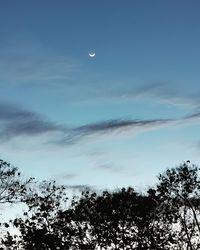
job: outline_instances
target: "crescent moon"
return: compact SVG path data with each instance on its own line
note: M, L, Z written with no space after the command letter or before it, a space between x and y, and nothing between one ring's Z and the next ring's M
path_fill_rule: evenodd
M95 57L96 53L89 53L90 58L91 57Z

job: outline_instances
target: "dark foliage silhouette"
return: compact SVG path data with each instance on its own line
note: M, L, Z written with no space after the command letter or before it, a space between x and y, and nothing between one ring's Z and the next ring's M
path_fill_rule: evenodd
M10 203L20 202L24 200L26 196L28 185L29 184L33 181L33 178L30 178L24 181L21 176L21 172L19 172L17 168L12 166L8 163L2 160L0 160L0 202L1 204Z
M167 169L165 173L158 176L159 182L157 186L157 193L159 197L160 201L160 212L163 219L165 223L178 223L178 226L176 228L176 232L178 236L178 243L181 244L180 250L185 245L186 249L200 249L200 222L199 218L200 212L200 179L198 175L199 169L197 166L191 164L188 160L187 162L182 164L178 168Z
M113 191L93 192L95 191L84 191L79 198L73 198L69 203L64 186L57 186L55 182L43 182L37 185L35 189L29 190L24 201L28 209L21 218L17 218L9 223L20 231L19 236L14 236L8 232L2 240L2 249L47 250L58 249L62 250L89 249L105 249L118 250L122 249L127 250L131 249L138 250L179 250L183 249L192 250L200 249L199 239L200 227L200 218L199 220L200 204L199 196L200 188L200 182L198 174L199 168L188 161L175 168L168 169L163 173L158 176L158 182L155 186L150 188L144 193L138 193L131 187Z
M85 193L81 199L75 204L75 213L77 216L77 222L80 224L86 224L85 228L80 228L80 234L84 235L84 239L87 238L87 242L93 243L94 249L98 246L102 247L102 249L121 249L161 249L164 241L155 241L156 237L161 236L163 232L157 227L155 221L156 217L155 210L156 212L157 202L156 197L150 193L147 195L138 194L131 188L124 188L119 191L111 193L106 191L101 195L97 196L96 193Z
M33 182L34 178L30 178L26 180L23 179L22 176L21 172L16 167L12 166L7 162L0 159L0 203L2 207L2 209L5 209L5 205L9 204L13 204L21 202L24 202L27 198L27 193L30 187L30 184ZM15 241L16 240L12 240L12 236L8 234L7 238L11 242L11 246ZM5 227L6 228L10 227L9 226L9 225L10 224L1 222L0 225Z
M56 186L54 181L50 182L45 181L40 183L38 187L34 192L30 193L26 201L28 207L28 211L24 213L23 218L17 218L12 221L12 224L17 228L18 228L21 234L15 244L16 249L34 249L32 250L41 249L41 250L48 249L69 249L63 247L63 240L57 217L57 215L61 208L64 209L64 206L67 200L64 187L62 186ZM5 245L9 246L11 238L9 234L3 241Z

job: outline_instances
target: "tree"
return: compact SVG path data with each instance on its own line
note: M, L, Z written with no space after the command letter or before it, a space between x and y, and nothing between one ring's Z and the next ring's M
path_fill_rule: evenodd
M19 230L21 234L18 238L13 236L9 233L4 237L3 242L7 249L42 250L50 250L54 249L65 250L87 249L94 250L100 249L111 250L158 250L179 250L183 249L192 250L196 250L200 248L200 230L199 226L200 222L200 191L199 168L187 162L176 168L168 169L163 173L158 176L158 183L144 193L138 193L131 187L111 192L107 191L100 192L84 191L78 199L74 197L68 207L67 204L68 199L63 186L57 186L55 182L50 182L44 181L34 189L28 189L23 197L28 208L23 217L14 219L11 223Z
M28 208L28 212L24 212L24 216L20 218L17 218L11 221L14 226L19 229L20 235L17 241L9 235L3 240L3 244L10 247L15 245L16 249L20 249L29 250L29 249L36 250L44 250L49 249L53 250L58 249L69 249L68 244L64 244L63 238L62 231L57 220L57 215L61 208L64 209L64 205L68 198L66 197L65 188L62 186L56 186L54 181L46 182L48 181L43 181L34 192L29 193L28 197L25 201ZM14 239L15 243L13 244Z
M178 168L167 169L163 174L158 175L159 182L157 186L157 194L160 200L160 214L166 223L174 224L176 229L176 237L178 237L178 241L182 245L180 249L182 249L185 244L186 248L192 250L200 248L200 242L199 238L200 234L200 223L199 219L200 211L200 189L199 168L196 166L189 163L191 162L187 162L182 164Z
M97 247L101 247L101 249L130 249L141 250L170 249L169 245L171 236L170 234L169 227L165 226L159 224L160 220L159 216L156 214L158 203L154 191L150 189L147 195L139 194L132 188L122 188L121 190L113 192L104 191L103 193L98 195L94 192L85 192L80 199L72 204L72 208L74 209L74 217L73 219L76 231L76 249L97 249Z
M0 160L0 202L1 204L12 203L20 202L24 199L27 192L28 186L33 180L33 178L30 178L24 181L21 176L21 172L18 171L18 168L12 166L8 163L6 161Z
M138 194L131 188L124 188L118 191L112 192L105 191L99 194L88 191L83 193L79 200L73 199L70 206L66 210L63 205L67 199L64 188L56 186L54 182L44 182L36 193L32 194L32 198L27 200L29 211L25 213L23 218L18 218L13 221L13 225L19 229L21 235L18 241L9 234L4 241L5 247L21 247L25 250L31 249L36 250L58 249L62 250L71 249L98 249L99 246L102 249L133 249L137 250L158 249L170 249L166 247L168 240L168 231L164 230L159 224L158 217L155 212L157 207L157 203L155 194L151 189L147 195Z
M26 179L28 180L23 180L21 172L19 171L17 167L11 166L9 162L8 164L6 161L0 160L0 205L4 205L22 202L26 199L27 190L28 190L30 186L28 186L32 183L34 179L32 178ZM6 228L10 227L8 226L10 225L6 222L1 222L0 225L5 227ZM10 242L11 241L11 237L8 233L7 238Z
M122 189L121 191L112 193L105 191L99 195L93 192L92 193L84 192L80 200L74 204L74 211L76 216L74 220L78 229L79 229L77 239L81 238L82 240L81 245L85 244L86 245L85 249L89 245L94 247L91 249L96 249L97 246L100 246L101 248L105 248L109 247L113 249L119 249L122 247L130 245L133 240L135 236L134 228L132 227L133 207L135 206L134 201L137 195L137 193L131 188L127 189Z

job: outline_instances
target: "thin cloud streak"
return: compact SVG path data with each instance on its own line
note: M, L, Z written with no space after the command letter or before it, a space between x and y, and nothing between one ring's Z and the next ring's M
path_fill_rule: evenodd
M179 119L165 119L143 120L125 120L121 119L115 120L110 120L92 124L88 124L83 126L77 127L73 129L60 141L57 143L66 144L70 144L77 143L82 139L86 137L94 136L102 136L106 135L113 134L116 136L118 134L129 134L135 132L140 133L145 132L152 129L157 129L165 127L176 126L184 126L195 122L199 122L200 120L200 113L195 113L197 114L191 114Z
M146 129L150 128L164 125L164 124L172 122L174 120L166 119L144 120L136 120L132 119L128 120L119 119L115 120L112 120L104 121L97 123L84 125L77 128L73 130L76 134L85 135L89 135L98 133L103 134L105 134L113 132L118 133L126 131L124 130L135 128L135 129L140 128L146 128Z
M26 58L9 58L0 58L0 68L1 68L0 72L1 74L0 79L4 81L15 82L26 82L31 81L38 84L42 82L51 81L59 81L69 79L71 73L74 69L74 65L64 58L60 57L55 58L53 57L48 57L44 59Z
M104 163L99 163L96 167L96 169L101 170L112 173L120 173L120 175L123 171L123 169L118 166L116 166L113 164L109 162L102 162Z
M86 185L65 185L63 186L67 189L73 190L71 191L76 191L80 192L85 191L89 191L94 190L94 186Z
M189 120L197 118L198 120L200 117L200 112L197 112L186 116L185 119L189 119Z
M64 175L60 176L62 179L67 180L71 180L76 178L80 175L74 174L62 174Z
M55 53L46 49L42 44L38 44L35 40L35 43L29 41L29 44L25 44L21 41L16 42L18 45L13 45L0 47L0 79L2 82L17 83L24 83L31 82L35 84L41 84L42 82L49 83L56 81L56 82L65 81L70 78L72 72L77 69L77 64L71 59ZM23 45L19 45L19 44L23 43Z
M165 104L169 104L175 106L189 107L193 109L199 109L200 107L200 88L199 90L195 90L195 92L190 91L186 93L183 92L181 88L176 88L170 85L169 83L165 82L161 82L159 83L155 83L143 85L142 87L136 87L133 89L123 90L122 91L120 87L118 90L112 91L112 93L109 93L105 94L105 99L109 97L109 100L126 101L145 99L146 100L150 99L152 101L161 103Z
M175 120L166 119L144 120L127 120L119 119L117 120L113 120L103 121L98 123L88 124L72 129L69 133L62 138L61 141L57 141L58 144L69 145L71 145L79 142L83 139L85 138L89 138L92 136L99 136L110 135L125 134L133 132L145 131L151 129L164 126L167 124L171 124L177 121Z
M195 93L191 91L189 91L185 93L180 89L182 88L175 88L171 86L167 83L156 83L154 84L147 85L139 89L138 88L137 94L139 97L145 96L143 97L154 99L160 102L173 105L176 106L187 106L191 108L195 108L196 109L200 107L200 90L198 95L197 91L198 92L196 89Z

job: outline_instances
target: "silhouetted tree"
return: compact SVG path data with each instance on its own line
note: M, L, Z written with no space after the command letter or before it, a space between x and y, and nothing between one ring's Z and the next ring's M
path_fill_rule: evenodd
M84 192L81 199L71 204L74 212L73 222L74 220L74 227L76 231L74 242L76 242L76 249L97 249L97 247L101 247L103 249L134 249L138 250L157 249L170 249L170 245L172 236L169 230L169 225L159 224L160 220L159 216L156 214L158 203L157 198L154 191L150 189L147 195L138 194L131 188L124 188L119 191L113 192L104 191L102 194L98 195L94 192ZM65 212L62 213L63 219L62 227L64 228Z
M160 215L163 219L165 223L174 224L174 231L176 231L176 237L179 237L177 242L181 243L181 248L185 245L187 249L200 249L200 223L199 219L200 203L200 181L198 173L200 169L196 166L189 163L191 162L187 162L182 164L178 168L167 169L165 173L159 175L159 182L157 186L157 194L160 200Z
M0 202L1 206L3 206L9 204L17 203L22 202L26 199L26 195L31 183L33 182L34 178L30 178L26 180L23 179L22 176L21 172L16 167L9 165L11 164L5 161L1 160L0 161ZM0 225L5 227L6 228L10 227L8 226L10 225L6 222L1 221ZM8 234L7 236L8 240L12 242L11 240L11 236ZM4 207L4 208L6 212L6 207ZM13 249L15 248L10 248Z
M33 180L33 178L30 178L24 181L21 176L21 172L18 171L18 168L12 166L8 163L2 160L0 160L0 203L3 204L9 203L20 202L24 200L27 192L28 187L29 189L29 185Z
M158 177L158 182L155 187L150 188L146 193L138 193L132 188L125 188L111 192L107 191L101 192L84 191L78 199L74 198L67 207L67 197L64 186L58 186L53 182L44 182L37 188L27 190L24 201L28 207L28 211L24 213L23 217L14 219L12 223L22 234L18 237L13 236L9 233L4 237L3 242L7 249L42 250L50 250L54 249L67 250L87 249L94 250L101 249L122 250L179 250L183 249L192 250L200 249L199 239L200 231L199 222L200 204L200 183L198 174L199 168L187 162L176 168L168 169Z
M49 182L43 181L39 186L33 193L29 193L29 197L25 200L28 207L28 211L24 213L24 217L14 219L12 222L15 227L19 229L21 235L19 236L17 241L9 235L3 240L4 245L14 245L25 250L44 250L49 249L53 250L58 249L69 249L68 244L64 244L62 232L57 217L58 212L62 209L66 209L65 205L68 198L66 197L65 188L62 186L56 186L55 182ZM15 244L10 243L15 240Z

